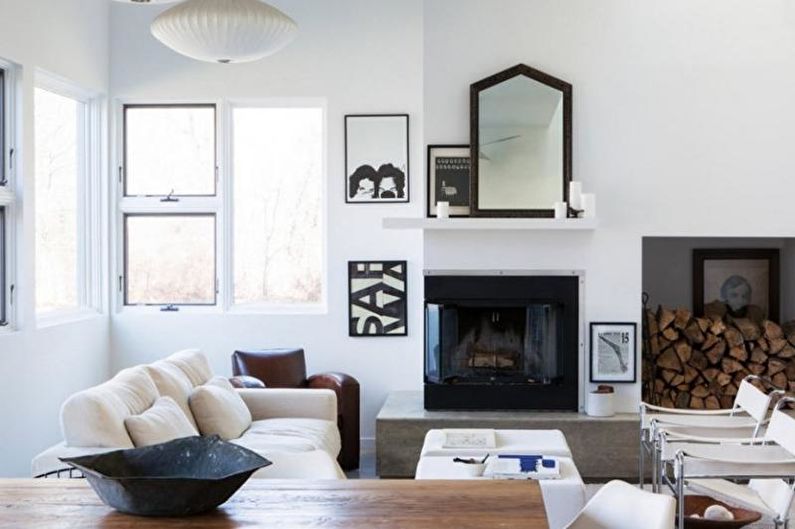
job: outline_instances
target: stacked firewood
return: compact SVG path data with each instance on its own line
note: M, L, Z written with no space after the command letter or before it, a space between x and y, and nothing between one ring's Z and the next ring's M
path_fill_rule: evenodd
M645 315L644 366L644 400L670 408L715 409L731 407L741 381L750 373L765 377L781 388L795 391L795 321L782 325L769 320L733 317L723 312L714 312L704 317L696 317L687 309L670 310L660 307L657 311L647 310Z

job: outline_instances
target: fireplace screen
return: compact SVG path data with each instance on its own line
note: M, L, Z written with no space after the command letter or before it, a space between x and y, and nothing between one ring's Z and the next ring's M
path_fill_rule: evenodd
M441 384L527 384L540 385L557 383L561 377L558 360L561 314L562 305L547 303L540 303L521 306L480 306L475 303L438 304L428 303L426 307L426 382Z

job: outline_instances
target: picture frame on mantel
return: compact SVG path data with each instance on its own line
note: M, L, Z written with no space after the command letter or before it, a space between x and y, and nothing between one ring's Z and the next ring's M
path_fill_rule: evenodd
M591 322L589 327L590 331L590 383L635 383L637 379L637 325L633 322Z
M437 217L437 203L441 201L449 202L449 217L470 217L471 154L469 145L428 145L427 152L426 194L427 198L426 213L429 218Z
M396 203L408 203L410 199L409 140L409 114L350 114L345 116L345 202L351 204Z

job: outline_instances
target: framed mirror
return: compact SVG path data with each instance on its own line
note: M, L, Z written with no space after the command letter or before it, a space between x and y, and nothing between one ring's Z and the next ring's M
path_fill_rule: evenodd
M470 86L471 122L471 178L472 216L491 217L554 217L554 202L568 201L568 185L572 177L572 85L526 65L521 64L475 83Z

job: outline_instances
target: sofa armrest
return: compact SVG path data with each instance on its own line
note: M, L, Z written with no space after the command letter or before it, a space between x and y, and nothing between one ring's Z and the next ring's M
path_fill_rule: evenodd
M240 389L236 390L249 408L253 420L259 420L273 418L314 418L337 422L337 404L336 395L332 390L268 388L264 389Z
M38 477L61 470L72 468L67 464L60 461L60 458L71 457L76 457L103 453L125 449L125 447L76 447L66 446L64 441L47 449L35 456L31 463L31 477ZM61 477L69 477L67 472Z

